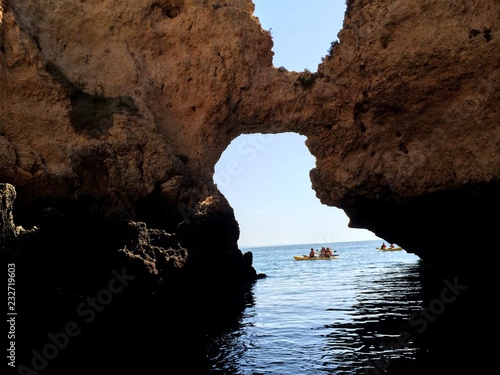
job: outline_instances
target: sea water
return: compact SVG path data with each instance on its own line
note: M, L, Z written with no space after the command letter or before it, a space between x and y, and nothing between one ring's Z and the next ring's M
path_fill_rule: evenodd
M476 310L470 296L475 290L466 279L452 272L435 272L415 255L402 251L381 252L375 249L380 245L380 240L324 244L312 244L242 249L253 253L255 270L268 276L253 285L249 302L238 325L223 334L213 337L208 350L211 367L210 373L227 374L444 374L467 373L465 365L477 368L486 362L481 358L471 361L467 358L472 352L471 336L485 328L475 326L478 320ZM322 246L332 247L339 256L338 260L296 261L292 256L308 254L311 247L317 250Z

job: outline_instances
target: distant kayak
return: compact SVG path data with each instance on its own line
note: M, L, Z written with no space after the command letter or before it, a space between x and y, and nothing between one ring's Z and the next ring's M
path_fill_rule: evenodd
M381 248L377 247L376 249L380 251L397 251L402 250L402 247L398 247L390 248L391 247Z
M334 255L332 256L325 257L319 256L312 257L306 256L294 256L294 259L299 261L306 260L325 260L338 259L339 257L338 255Z

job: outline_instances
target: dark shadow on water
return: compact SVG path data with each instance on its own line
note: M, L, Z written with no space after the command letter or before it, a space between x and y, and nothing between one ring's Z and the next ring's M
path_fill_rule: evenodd
M422 287L422 308L413 321L416 329L415 338L416 344L419 348L417 359L414 363L400 364L396 362L394 368L389 368L387 373L401 373L401 369L410 374L424 373L435 374L490 373L492 368L498 368L493 352L494 348L491 345L491 339L497 341L498 325L494 316L498 312L495 302L497 298L494 292L490 267L486 264L481 273L473 273L468 269L442 266L423 263L419 267L420 279Z
M488 373L495 362L488 339L496 339L498 329L493 317L495 299L488 275L472 275L459 269L420 262L397 272L380 275L380 279L370 281L369 285L361 285L358 295L358 303L352 313L352 321L346 324L342 323L327 326L331 331L325 339L331 356L325 365L335 370L324 372L337 374L440 374Z
M326 336L326 344L332 354L328 365L340 373L363 373L377 367L386 367L390 361L394 361L401 358L413 361L416 357L416 348L410 343L415 340L409 337L411 330L408 323L408 318L413 311L419 310L421 303L421 288L417 266L411 265L395 271L381 274L379 279L365 278L362 274L358 276L357 285L357 304L353 306L350 321L330 324L324 327L332 331Z
M257 349L258 342L245 336L245 324L252 324L251 313L255 300L251 285L244 292L240 290L232 294L197 295L197 284L167 287L161 296L145 296L131 284L88 324L83 321L90 316L76 313L78 305L99 291L99 285L91 286L88 293L62 301L57 292L36 296L18 307L20 312L17 322L17 364L43 367L39 374L81 374L100 373L146 375L219 374L242 374L241 361L246 351ZM405 265L373 278L358 276L356 302L348 320L330 323L324 327L328 333L324 335L323 374L441 374L488 373L490 368L496 368L495 346L489 343L497 341L498 327L494 316L497 311L494 305L497 298L494 292L491 274L473 275L458 269L442 267L421 262L417 264ZM77 337L71 338L45 366L40 360L33 361L38 351L50 356L54 353L48 345L53 343L47 334L56 335L64 330L67 322L75 321L82 330ZM19 296L27 291L20 285ZM29 281L29 274L19 276Z
M25 366L21 373L8 367L8 374L54 375L67 374L77 375L102 373L111 374L142 375L154 374L159 375L209 374L212 366L209 360L209 351L213 351L214 338L232 330L237 332L245 306L253 305L253 297L250 291L251 286L232 291L228 288L222 293L205 294L196 292L197 282L189 285L172 285L172 290L165 289L159 296L144 295L142 287L135 289L132 282L122 293L114 296L112 302L101 309L90 308L85 295L62 301L57 294L34 296L20 307L17 323L16 342L16 364ZM69 331L76 334L70 338L66 332L67 324L73 322ZM88 296L93 297L101 290L94 287ZM19 296L25 289L19 288ZM78 308L84 302L86 308Z

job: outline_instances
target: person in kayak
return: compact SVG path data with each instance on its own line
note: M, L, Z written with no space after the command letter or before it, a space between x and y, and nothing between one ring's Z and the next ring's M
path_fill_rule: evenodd
M310 258L314 258L316 254L313 248L311 248L309 255Z
M387 247L385 243L382 243L381 248L382 249L386 249Z
M329 248L323 247L322 246L320 253L320 257L329 257L331 254L331 252Z

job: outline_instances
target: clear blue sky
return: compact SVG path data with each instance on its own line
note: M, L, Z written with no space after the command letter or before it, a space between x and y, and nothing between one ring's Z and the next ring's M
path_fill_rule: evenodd
M233 208L240 227L239 247L246 247L291 244L322 243L378 239L373 233L366 230L348 228L348 218L342 210L322 205L311 188L309 172L315 165L315 159L304 144L306 137L291 133L271 135L254 134L240 136L229 145L216 166L214 180ZM318 65L326 54L342 25L346 0L257 0L255 13L265 30L271 30L274 43L274 67L283 66L289 70L301 71L305 69L316 71Z
M274 44L273 50L275 54L273 62L275 67L283 66L289 70L300 71L307 69L314 72L323 57L327 55L332 42L338 40L337 34L342 27L343 20L346 7L345 0L254 0L255 8L254 15L259 18L263 29L270 31Z

